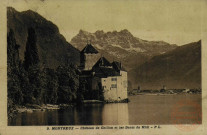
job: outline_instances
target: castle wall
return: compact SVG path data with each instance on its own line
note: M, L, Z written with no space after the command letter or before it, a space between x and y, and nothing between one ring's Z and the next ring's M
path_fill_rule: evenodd
M123 71L120 71L121 76L115 76L104 78L101 79L104 95L104 100L109 101L118 101L122 100L127 99L127 72Z

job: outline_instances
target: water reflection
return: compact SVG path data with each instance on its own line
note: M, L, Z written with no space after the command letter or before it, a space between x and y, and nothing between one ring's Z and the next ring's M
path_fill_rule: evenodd
M128 104L126 103L121 103L117 104L106 104L103 108L103 112L102 117L103 121L103 125L128 125L129 123L128 108Z
M194 102L201 107L202 100L200 95L195 95L170 95L164 96L166 95L160 96L144 95L134 96L130 97L130 103L104 104L84 104L84 105L62 110L54 110L40 111L30 112L18 113L16 117L8 122L8 125L135 125L142 124L140 125L153 124L173 124L171 114L173 110L173 107L177 101L181 100L189 100ZM192 123L192 121L183 119L185 120L178 121L183 124ZM184 112L189 112L193 110L188 107L184 107ZM199 119L200 122L203 119Z
M80 106L76 107L72 107L68 109L60 110L50 110L44 111L26 112L17 114L17 117L16 117L10 121L9 120L9 125L109 125L124 124L128 124L128 104L124 103L119 103L121 104L87 104Z
M103 107L104 105L102 104L86 104L75 108L74 116L75 120L75 125L101 125L102 123L102 116L101 118L102 114Z

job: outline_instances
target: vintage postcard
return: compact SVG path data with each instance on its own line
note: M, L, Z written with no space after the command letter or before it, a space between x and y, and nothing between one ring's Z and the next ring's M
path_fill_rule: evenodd
M203 0L109 0L8 0L1 3L1 13L0 29L1 45L0 82L1 86L0 105L0 135L29 134L145 134L206 134L206 104L206 59L207 15L207 1Z

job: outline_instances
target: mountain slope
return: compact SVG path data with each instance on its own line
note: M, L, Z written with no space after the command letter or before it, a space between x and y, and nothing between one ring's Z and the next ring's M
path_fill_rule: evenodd
M68 63L79 64L79 51L66 41L64 37L59 33L58 27L51 22L47 20L41 16L37 13L30 10L21 12L16 11L14 8L8 6L7 11L7 25L8 33L10 29L13 29L17 43L18 44L20 45L20 59L22 60L24 59L24 55L27 38L28 28L32 26L35 30L37 37L37 45L41 64L45 64L45 66L47 66L51 68L55 68L59 65L64 63Z
M174 50L168 52L164 54L156 56L151 59L145 63L137 67L129 72L130 79L131 79L133 84L135 84L134 87L141 86L142 89L159 89L163 86L161 85L166 85L168 89L169 88L201 88L201 41L197 41L199 42L196 42L185 45L178 47Z
M121 61L124 67L128 70L132 69L132 68L141 64L153 56L164 53L177 47L176 45L172 45L162 41L148 41L137 38L132 35L129 31L125 29L126 30L122 30L119 32L115 31L111 32L107 32L101 31L99 30L94 33L90 33L86 31L80 30L78 34L70 40L73 45L80 50L81 50L86 46L87 40L91 40L92 45L108 59L111 61L114 60Z

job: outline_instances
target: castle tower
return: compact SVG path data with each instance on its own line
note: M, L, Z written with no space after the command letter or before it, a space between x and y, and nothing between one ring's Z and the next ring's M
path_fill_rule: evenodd
M80 66L82 69L83 70L91 70L94 65L100 57L100 55L98 51L90 44L87 44L85 48L81 51L80 56Z

